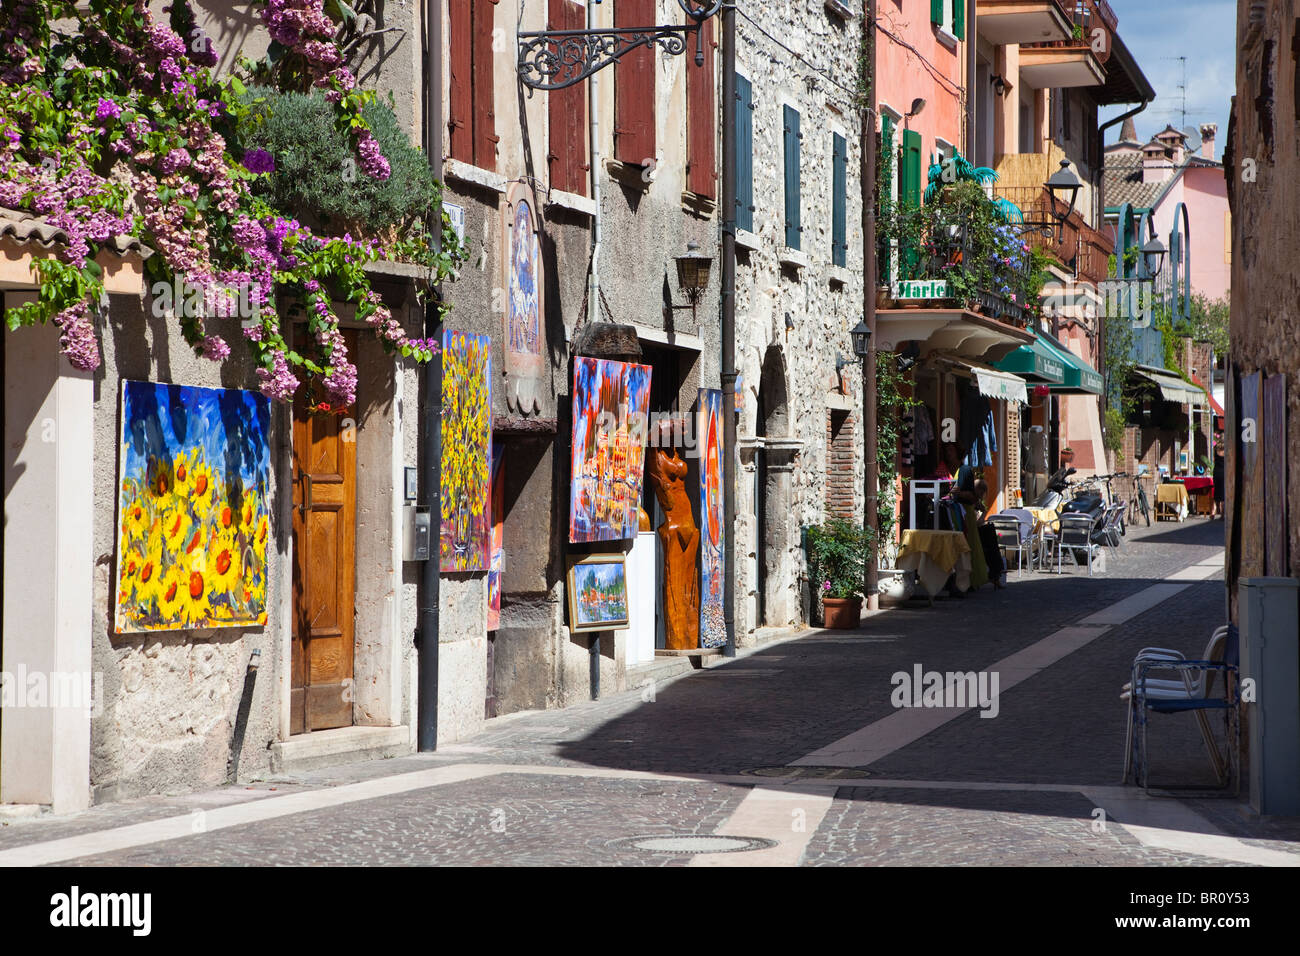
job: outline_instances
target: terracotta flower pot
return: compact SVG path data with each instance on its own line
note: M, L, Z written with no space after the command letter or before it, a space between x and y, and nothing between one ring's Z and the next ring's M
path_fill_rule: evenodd
M830 629L852 629L858 627L861 621L861 607L862 599L857 596L846 599L823 597L823 627Z
M876 303L877 309L891 309L895 307L895 302L892 296L892 289L888 286L878 286L876 296Z

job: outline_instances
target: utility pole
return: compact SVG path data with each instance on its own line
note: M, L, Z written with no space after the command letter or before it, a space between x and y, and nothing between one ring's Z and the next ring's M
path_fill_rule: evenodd
M877 155L875 92L874 86L876 39L876 0L867 0L863 26L860 84L864 100L860 110L863 276L863 304L864 320L870 333L866 355L863 360L863 382L862 386L864 453L864 528L871 536L864 586L868 610L878 609L878 570L879 558L878 523L878 501L879 483L875 328L877 271L875 240L876 228L875 202Z
M724 566L724 612L726 636L724 657L736 656L735 621L735 532L737 468L735 405L735 316L737 148L736 137L737 92L736 87L736 13L734 5L729 4L721 9L722 43L722 87L721 292L721 379L724 429L724 527L725 531Z

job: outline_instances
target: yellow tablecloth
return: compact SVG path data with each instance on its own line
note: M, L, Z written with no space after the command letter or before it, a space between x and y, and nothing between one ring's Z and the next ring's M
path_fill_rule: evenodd
M962 532L911 529L903 531L896 567L916 572L918 580L928 595L932 597L940 591L951 574L956 573L958 587L964 591L969 587L971 566L971 548Z
M1035 530L1055 530L1055 526L1059 518L1059 512L1054 508L1027 508L1033 514L1036 523Z
M1172 513L1181 520L1187 516L1189 509L1189 496L1186 487L1180 483L1173 482L1157 485L1156 490L1156 505L1157 517L1163 513Z

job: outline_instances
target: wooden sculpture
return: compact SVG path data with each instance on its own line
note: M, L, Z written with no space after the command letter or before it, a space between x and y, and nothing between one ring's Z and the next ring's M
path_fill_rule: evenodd
M647 470L653 484L656 497L666 517L657 530L664 556L663 604L665 617L665 645L669 650L696 650L699 645L699 576L697 568L700 534L693 517L690 498L686 490L687 462L672 451L657 448L648 451L649 461Z

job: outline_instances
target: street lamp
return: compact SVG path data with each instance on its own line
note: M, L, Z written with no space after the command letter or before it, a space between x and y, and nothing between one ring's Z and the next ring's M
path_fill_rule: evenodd
M869 353L870 347L870 341L872 333L865 321L861 320L850 332L854 354L860 359L865 359Z
M698 244L692 241L687 244L686 252L675 258L680 287L690 301L693 309L707 287L711 269L712 257L699 252ZM673 308L685 308L679 306Z
M1041 220L1024 220L1022 232L1040 231L1045 234L1054 236L1057 243L1062 241L1064 234L1064 224L1074 210L1078 195L1083 183L1071 169L1069 160L1063 158L1060 162L1060 168L1050 176L1044 185L1052 200L1049 218ZM1068 206L1063 214L1057 211L1057 201Z
M1148 276L1154 279L1162 269L1164 259L1167 253L1167 249L1158 237L1152 237L1142 246L1140 251L1142 255Z

